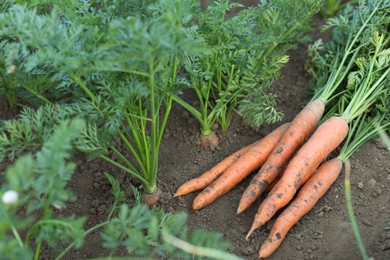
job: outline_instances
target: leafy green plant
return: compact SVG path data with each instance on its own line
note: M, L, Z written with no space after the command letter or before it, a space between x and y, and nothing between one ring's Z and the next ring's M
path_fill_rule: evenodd
M344 8L349 4L353 5L354 4L358 3L358 1L356 0L345 1L339 0L326 0L324 5L321 7L320 12L323 17L326 18L334 17L338 12Z
M39 152L34 156L30 154L24 155L12 166L7 169L6 176L7 182L2 187L2 198L0 218L2 225L1 233L2 241L1 255L13 258L23 255L22 259L31 259L30 249L31 238L34 238L34 259L38 259L42 242L46 241L50 247L58 247L58 241L70 242L75 241L77 247L81 246L83 238L83 230L84 218L54 216L54 208L60 209L65 208L68 201L74 199L73 195L66 188L66 184L70 180L76 165L67 161L71 156L72 147L71 143L80 133L84 122L76 119L71 121L64 121L58 126ZM27 218L22 220L17 214L17 210L24 208ZM18 230L27 228L25 237L23 242ZM8 230L12 230L14 238L9 238Z
M228 17L228 12L242 5L225 0L211 2L207 9L195 13L194 35L208 51L193 55L187 56L183 63L189 78L189 87L195 92L199 105L193 105L176 94L173 99L190 112L200 124L201 142L203 146L215 147L217 143L216 137L212 130L213 125L217 122L221 125L222 131L226 131L230 123L234 111L238 107L239 112L251 125L258 126L265 122L274 122L282 118L282 113L276 110L276 96L268 91L271 85L280 75L280 71L283 65L288 62L287 51L295 47L296 43L303 39L302 34L308 30L308 19L319 10L322 1L279 1L275 0L262 3L256 8L251 8L242 10L232 17Z
M190 236L185 226L186 218L185 213L173 214L167 214L157 208L150 208L143 204L138 204L130 209L125 203L125 197L118 184L112 176L106 175L113 187L114 202L108 215L107 220L85 231L83 227L85 222L85 217L66 217L58 216L53 209L60 210L65 208L67 202L75 198L66 186L75 169L75 164L69 161L72 155L72 146L80 135L84 126L84 122L78 119L61 121L48 136L41 149L35 154L30 153L21 157L11 166L6 170L6 181L2 186L0 193L2 197L0 204L0 255L5 256L9 259L39 259L42 243L46 242L48 246L54 248L56 252L60 252L56 259L60 259L73 248L80 248L86 236L96 230L104 228L102 234L103 246L111 250L113 255L116 248L125 247L131 256L153 257L160 256L179 257L183 259L195 259L197 254L218 259L240 259L235 256L225 252L228 247L227 243L221 241L221 234L204 232L200 230L192 232ZM181 250L180 244L186 243L187 247L198 249L188 252ZM140 201L139 194L135 193L136 201ZM60 247L65 243L69 245L65 248ZM23 239L21 233L25 234Z
M349 133L338 158L345 163L345 177L344 184L347 212L357 244L363 259L369 259L362 241L352 205L353 196L351 194L351 168L349 158L365 143L381 135L390 129L390 103L388 98L390 94L389 83L389 53L388 44L390 40L388 31L389 21L386 17L386 11L389 7L389 1L379 0L375 1L360 1L358 7L348 6L336 17L329 19L325 25L324 30L332 28L332 39L327 43L318 41L308 49L312 64L309 71L313 78L314 93L323 85L330 83L326 79L338 73L344 74L345 80L337 82L341 87L331 101L333 104L324 118L324 120L334 115L348 113L357 115L361 113L357 118L352 121ZM352 38L360 35L356 40ZM342 55L349 54L349 58ZM351 55L350 50L355 54ZM362 109L367 111L362 113Z
M70 5L66 5L59 1L50 2L50 10L46 9L48 1L36 1L28 6L14 5L0 16L0 36L16 39L24 49L34 49L23 59L24 69L28 73L41 70L50 71L49 76L50 81L59 83L53 91L62 97L61 102L71 102L89 112L88 118L89 126L83 151L91 152L133 176L143 185L145 193L154 194L157 190L156 181L158 170L158 152L172 104L172 95L180 84L178 77L179 61L183 56L200 51L197 40L191 36L190 31L186 26L192 17L191 11L196 1L144 1L140 3L125 4L120 0L107 3L103 1L86 2L72 1ZM133 158L128 159L126 154L116 148L106 140L112 141L114 137L119 137ZM118 157L119 163L108 156L110 150Z

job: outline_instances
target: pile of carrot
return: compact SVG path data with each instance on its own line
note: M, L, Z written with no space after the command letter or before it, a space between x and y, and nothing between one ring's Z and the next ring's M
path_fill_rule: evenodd
M267 258L277 249L292 226L298 222L301 217L308 213L328 190L340 174L344 162L362 145L377 134L377 129L372 126L379 125L387 131L390 127L390 102L386 98L390 93L388 82L390 55L388 51L389 36L388 32L379 33L374 31L370 20L379 10L383 10L384 1L378 0L376 5L370 5L371 13L366 12L366 16L356 31L351 30L342 52L344 56L335 58L325 85L296 117L292 121L281 126L259 141L240 150L225 159L204 174L180 186L174 196L181 196L198 190L202 190L193 202L193 209L198 210L208 205L237 185L255 170L259 169L242 195L237 210L238 215L254 203L264 191L271 190L259 207L247 237L270 220L278 210L288 205L276 220L268 237L260 248L259 258ZM345 141L342 151L338 157L324 162L327 157ZM369 120L367 115L378 113L378 107L387 108L380 111L380 120ZM363 32L371 25L374 32L369 39ZM362 3L359 8L369 8ZM331 106L326 114L326 106Z
M208 205L224 194L228 192L243 180L256 169L260 167L269 156L289 126L289 124L287 123L279 127L262 139L248 146L243 148L226 158L211 169L200 176L187 182L180 186L174 195L174 197L185 195L198 190L203 190L194 200L193 205L193 209L198 210Z

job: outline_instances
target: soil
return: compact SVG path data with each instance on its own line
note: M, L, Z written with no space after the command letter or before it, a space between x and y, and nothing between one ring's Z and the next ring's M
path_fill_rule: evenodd
M254 232L248 242L244 238L251 225L258 206L263 197L255 205L245 212L237 216L236 209L240 196L250 181L250 177L227 194L206 208L199 211L193 211L191 207L196 194L192 194L174 199L172 196L180 184L199 175L236 150L261 138L277 126L292 119L308 101L304 94L309 84L307 75L304 68L307 46L302 44L290 54L291 61L283 68L281 78L272 86L272 91L278 94L278 108L285 113L284 121L269 125L264 125L258 129L249 128L238 116L234 117L230 128L225 134L216 128L220 141L218 147L213 151L200 147L198 127L196 121L178 105L174 105L161 146L158 185L163 192L160 200L157 205L167 212L187 212L189 218L188 225L191 230L199 228L224 233L224 239L231 244L231 252L246 259L257 259L257 252L272 226L272 222ZM352 171L351 177L353 204L355 213L365 247L369 256L376 260L390 259L390 155L381 140L365 144L351 159ZM343 179L344 175L341 175L325 196L318 203L313 210L294 226L285 239L281 246L269 259L360 259L361 257L353 235L351 225L348 219L344 196ZM77 201L70 203L67 209L59 213L65 215L87 216L86 229L105 220L112 202L111 187L104 176L105 172L113 174L120 183L128 198L132 196L130 185L133 181L129 176L100 160L90 160L85 156L77 156L78 167L70 183L69 187L77 197ZM95 232L87 237L82 249L70 251L64 259L82 259L105 256L110 253L102 248L99 233ZM5 100L0 100L0 119L9 118L15 115L14 111L7 110ZM42 259L53 259L56 253L46 249L42 253ZM190 93L185 94L191 99ZM119 150L122 145L118 142Z

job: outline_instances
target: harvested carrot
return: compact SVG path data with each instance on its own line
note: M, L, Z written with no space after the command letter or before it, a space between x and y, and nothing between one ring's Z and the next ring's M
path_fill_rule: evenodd
M270 192L276 185L281 178L282 178L283 174L282 172L277 178L276 180L275 180L269 185L265 188L264 192ZM312 175L307 175L305 179L303 179L299 186L299 188L300 188L309 180Z
M200 176L196 178L192 179L181 185L173 196L174 197L182 196L191 193L195 191L204 189L213 182L220 176L221 176L226 169L247 151L251 146L255 145L261 141L257 141L250 145L244 147L227 157L220 162L212 168L204 173Z
M302 188L295 199L280 215L276 220L272 228L268 237L261 246L259 253L259 258L267 258L279 247L289 230L306 214L312 209L317 202L328 190L340 174L343 162L338 158L334 158L321 165L316 172Z
M320 126L314 133L310 139L306 142L289 163L282 177L260 206L257 212L251 228L247 235L247 239L253 231L269 221L276 212L278 210L286 205L294 196L302 181L309 177L316 170L319 165L344 139L348 133L348 124L346 120L340 117L332 117Z
M264 190L264 192L269 192L275 187L277 183L281 178L283 175L283 173L279 174L279 176L267 186Z
M194 199L193 206L194 210L200 209L208 205L221 196L228 192L239 183L253 171L262 165L282 136L289 127L289 123L286 123L273 131L255 145L249 148L247 152L245 153L232 164L226 170L219 178L205 189Z
M319 100L315 100L310 103L295 117L290 126L257 174L255 175L250 184L244 192L240 200L239 205L237 210L237 214L241 213L249 207L261 194L268 185L275 180L284 168L289 159L296 151L315 128L323 115L325 105L323 101Z

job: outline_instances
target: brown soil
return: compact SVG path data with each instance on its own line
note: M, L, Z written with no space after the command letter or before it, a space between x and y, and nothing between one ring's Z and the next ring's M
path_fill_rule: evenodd
M284 121L273 125L265 125L258 129L250 129L237 115L233 120L231 127L226 133L217 132L220 140L219 147L213 151L200 147L198 127L195 120L178 105L174 105L163 140L160 155L160 170L158 178L158 186L163 191L158 206L169 212L185 211L189 216L188 226L192 229L200 228L223 233L225 239L231 243L231 252L247 259L257 259L257 251L271 229L271 223L254 232L249 241L245 241L245 236L251 226L259 201L247 211L237 216L236 209L241 195L251 178L249 177L229 193L204 209L194 212L191 207L196 193L174 199L172 197L178 187L186 181L197 176L211 167L225 157L241 147L261 138L277 126L292 119L297 112L309 101L303 98L309 83L304 68L306 56L306 45L301 45L298 49L290 53L291 60L282 71L282 77L273 87L272 91L278 93L279 108L285 113ZM367 144L351 158L352 168L352 190L353 204L360 231L369 256L377 260L390 259L390 156L384 145L379 141ZM269 259L361 259L348 218L344 197L343 178L342 174L329 191L307 215L290 231L282 245ZM80 156L77 161L78 167L69 186L77 197L77 201L69 204L68 209L60 214L67 215L75 214L88 217L86 229L105 220L112 201L110 185L103 174L107 172L112 174L117 178L128 197L132 196L130 188L131 178L124 173L100 160L89 161L86 157ZM64 259L83 259L108 255L108 251L102 249L99 232L89 235L82 249L70 251ZM0 100L0 119L12 116L5 110L5 100ZM46 249L42 254L42 259L53 259L57 254Z

